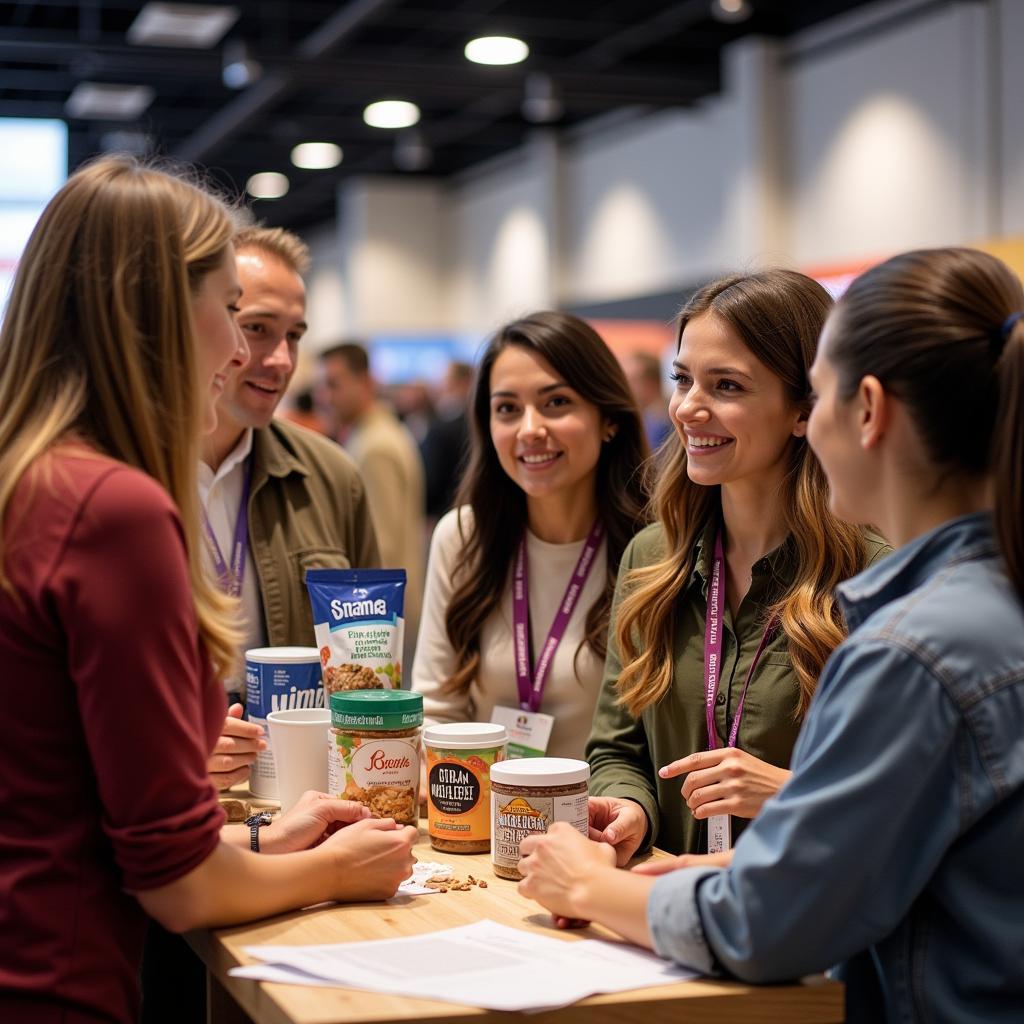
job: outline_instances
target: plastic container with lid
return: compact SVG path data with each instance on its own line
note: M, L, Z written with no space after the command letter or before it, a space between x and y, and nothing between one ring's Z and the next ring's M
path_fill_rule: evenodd
M491 802L490 772L495 764L505 759L508 738L505 726L491 723L452 723L426 727L423 734L428 790L428 828L433 849L456 853L480 853L490 850Z
M323 691L320 682L320 657L316 647L292 647L249 648L245 653L245 701L248 720L262 726L269 746L259 753L250 773L250 789L253 795L265 799L276 799L278 795L276 769L267 722L268 715L274 711L304 708L323 707Z
M332 796L357 801L369 807L374 816L393 819L405 824L417 825L421 729L423 717L421 694L400 690L354 690L331 694L331 728L329 732L328 768L329 790Z
M490 774L492 818L492 859L495 875L516 881L521 878L518 868L520 843L525 836L546 832L550 825L558 821L568 822L584 835L588 835L588 788L591 767L584 761L560 758L526 758L505 761L492 767Z

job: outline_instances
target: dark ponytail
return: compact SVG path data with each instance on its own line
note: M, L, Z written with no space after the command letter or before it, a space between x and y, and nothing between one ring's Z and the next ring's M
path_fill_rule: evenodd
M874 375L887 390L906 404L939 471L975 477L994 475L996 531L1011 580L1024 600L1024 325L1012 316L1024 309L1024 290L1019 279L1001 260L983 252L963 247L906 252L859 276L836 306L830 338L830 354L838 372L842 397L851 398L864 376Z
M1003 350L997 364L999 380L999 398L996 429L993 439L993 467L995 479L995 520L996 532L1010 579L1024 600L1024 322L1020 318L1006 327Z

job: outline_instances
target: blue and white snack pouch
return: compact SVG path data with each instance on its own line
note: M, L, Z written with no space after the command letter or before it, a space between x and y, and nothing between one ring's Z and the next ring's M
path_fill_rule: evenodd
M314 569L307 571L306 580L311 601L316 643L318 648L327 705L331 693L347 690L372 689L400 689L402 685L402 656L404 637L404 600L407 574L404 569Z

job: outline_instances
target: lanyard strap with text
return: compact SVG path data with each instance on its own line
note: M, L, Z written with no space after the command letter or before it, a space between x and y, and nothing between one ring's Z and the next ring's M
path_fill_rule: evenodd
M528 569L525 535L520 541L515 562L513 584L513 633L516 677L521 710L533 712L538 711L551 663L591 571L596 553L603 537L604 527L599 518L590 530L535 667L531 673L529 646Z
M704 655L706 719L709 749L716 749L718 745L714 711L721 668L722 636L721 620L725 597L725 584L723 576L724 554L721 529L716 538L708 591ZM777 621L773 619L766 627L746 676L728 737L727 746L732 747L736 746L747 691L758 662L777 629Z
M243 476L243 487L231 551L231 561L229 566L225 560L205 509L202 514L204 539L206 547L223 590L231 597L240 597L245 569L245 560L248 538L247 508L253 472L253 461L251 457L246 460Z

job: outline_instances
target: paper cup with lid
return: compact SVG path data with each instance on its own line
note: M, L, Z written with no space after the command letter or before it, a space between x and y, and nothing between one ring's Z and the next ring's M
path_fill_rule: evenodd
M428 829L433 848L452 853L481 853L490 850L491 816L491 797L490 774L492 767L506 758L508 736L504 725L490 723L451 723L425 727L423 737L427 782Z
M331 696L331 727L329 735L328 764L329 791L332 796L364 803L375 817L392 818L402 823L417 825L419 812L420 738L423 716L421 694L401 690L355 690L334 692Z
M516 881L521 878L518 868L520 842L529 835L545 833L554 822L563 821L570 824L584 835L588 835L588 799L590 767L587 762L573 759L544 757L508 760L493 765L490 772L492 823L491 853L495 875Z
M263 726L269 747L259 754L250 774L250 788L253 795L263 798L276 799L278 794L272 742L267 726L267 720L270 712L288 709L324 707L323 693L320 681L320 659L317 647L266 647L246 650L246 709L249 720Z

